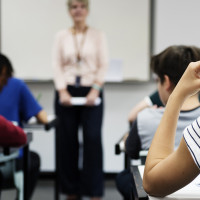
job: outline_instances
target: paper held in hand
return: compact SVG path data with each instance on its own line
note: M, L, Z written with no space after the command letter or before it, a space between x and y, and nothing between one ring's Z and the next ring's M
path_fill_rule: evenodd
M84 97L72 97L71 100L72 105L85 105L86 103L86 98ZM101 99L99 96L97 99L96 97L95 104L96 106L100 104L101 103Z

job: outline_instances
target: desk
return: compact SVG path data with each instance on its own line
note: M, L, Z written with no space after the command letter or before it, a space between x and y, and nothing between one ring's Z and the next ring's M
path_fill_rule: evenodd
M15 148L17 147L10 147L12 146L6 147L0 147L0 153L4 153L4 155L9 155L18 151L20 151L18 150L22 148L24 149L23 164L24 170L23 168L24 176L24 200L28 200L27 192L29 191L27 191L28 187L27 189L28 177L28 170L29 154L29 144L32 140L32 133L28 132L27 135L27 143L25 145Z
M27 122L29 123L23 123L23 128L26 129L43 129L47 131L48 131L52 128L55 127L58 122L58 121L57 117L53 114L52 115L48 115L47 117L48 119L48 123L45 124L39 123L38 122L36 118L37 117L33 117Z
M199 175L190 183L181 189L163 198L158 198L150 196L148 196L148 199L151 200L195 200L200 199L200 175ZM142 187L141 184L144 171L144 167L143 165L141 166L136 167L132 168L133 172L133 174L134 180L137 186L138 186L137 190ZM136 176L136 175L139 171L140 176Z
M48 122L49 123L45 124L38 123L37 119L34 117L31 118L28 122L29 123L24 123L23 126L25 129L33 131L36 130L43 130L48 131L52 128L56 128L59 121L57 117L54 115L48 115ZM57 145L58 140L58 136L56 133L55 138L55 161L56 165L55 170L55 198L56 200L59 199L59 187L58 170L58 148L57 150L58 144Z

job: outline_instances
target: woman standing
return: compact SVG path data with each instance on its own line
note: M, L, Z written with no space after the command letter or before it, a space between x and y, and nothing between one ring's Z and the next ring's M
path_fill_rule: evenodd
M104 78L108 63L107 46L103 33L87 25L86 20L88 15L89 5L88 0L68 0L68 10L73 22L73 26L57 33L53 53L54 80L56 91L55 109L60 122L58 130L60 138L59 140L60 168L61 182L62 192L68 195L68 200L77 199L81 196L89 196L93 200L99 200L103 194L103 171L102 154L101 131L103 112L103 93L102 89L104 81ZM79 126L81 126L83 131L83 158L82 171L80 172L78 165L79 150L78 135ZM86 104L83 106L73 106L71 102L71 97L86 97ZM95 102L99 96L101 99L101 103L95 106Z

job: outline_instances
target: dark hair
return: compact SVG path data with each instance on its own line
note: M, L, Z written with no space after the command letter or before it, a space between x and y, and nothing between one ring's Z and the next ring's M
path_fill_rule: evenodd
M6 71L7 77L11 77L12 76L14 71L11 63L9 59L4 55L0 53L0 75L2 72L3 68L6 68Z
M171 46L166 49L157 55L153 56L151 60L151 64L150 64L152 71L156 74L157 74L162 84L164 81L164 75L167 75L174 85L176 85L180 79L187 67L190 62L194 62L200 60L200 49L194 46L176 45L178 46Z

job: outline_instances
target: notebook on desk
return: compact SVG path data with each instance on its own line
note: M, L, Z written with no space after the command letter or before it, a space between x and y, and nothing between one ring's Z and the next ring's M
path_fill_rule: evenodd
M195 200L200 199L200 175L199 175L190 183L181 189L163 198L157 198L149 196L149 199L152 200ZM144 165L142 165L138 167L141 177L143 177L144 169Z

